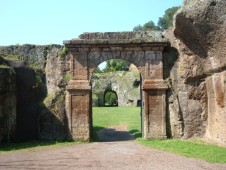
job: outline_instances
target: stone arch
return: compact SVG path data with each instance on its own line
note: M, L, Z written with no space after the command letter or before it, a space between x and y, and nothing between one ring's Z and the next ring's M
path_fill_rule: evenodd
M160 31L154 31L150 32L123 32L89 33L81 34L78 39L73 39L68 41L64 41L65 47L68 49L70 57L70 67L71 79L68 83L67 88L67 100L66 102L69 127L71 134L73 140L86 141L90 140L92 128L92 113L91 102L92 98L91 91L92 91L91 84L91 76L94 69L102 62L111 59L124 59L136 65L142 76L142 94L143 98L142 105L143 109L143 137L147 139L154 138L166 138L166 122L165 93L167 85L163 79L163 71L162 52L168 44L167 40L162 35Z
M91 79L92 74L95 69L103 62L113 59L121 59L130 62L130 63L135 65L138 69L139 70L142 77L144 76L144 68L143 70L144 64L144 51L136 51L134 50L122 52L118 51L114 51L108 50L110 51L98 52L89 52L88 55L88 61L90 64L89 71L90 75L89 79ZM94 60L93 59L93 58L98 59L94 62L89 62ZM98 50L100 50L99 48Z

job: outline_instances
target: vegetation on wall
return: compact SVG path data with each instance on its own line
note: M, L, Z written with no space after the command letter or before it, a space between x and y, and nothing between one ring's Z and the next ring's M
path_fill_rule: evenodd
M21 60L24 58L22 56L13 54L0 54L1 57L11 60Z
M68 53L68 49L65 47L63 48L62 48L60 52L59 51L58 55L60 58L64 58L67 54Z

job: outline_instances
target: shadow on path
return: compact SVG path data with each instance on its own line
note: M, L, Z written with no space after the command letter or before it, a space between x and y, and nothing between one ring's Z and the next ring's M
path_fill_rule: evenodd
M117 125L119 126L114 126L102 129L98 131L97 132L98 137L100 142L105 142L122 141L127 141L134 140L134 136L130 134L127 130L127 127L123 125Z

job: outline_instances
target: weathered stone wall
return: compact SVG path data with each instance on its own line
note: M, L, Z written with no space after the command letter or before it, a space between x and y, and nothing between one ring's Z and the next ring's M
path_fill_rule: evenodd
M104 106L104 94L106 90L115 91L118 97L118 106L137 106L139 100L141 100L140 97L140 74L138 70L137 71L133 71L129 72L121 71L109 73L94 73L92 77L92 90L93 106Z
M165 63L169 63L165 77L169 79L169 83L171 90L168 94L168 108L170 120L171 134L174 138L178 136L186 138L193 137L207 137L213 140L226 144L226 125L225 98L225 84L226 54L226 19L226 1L222 0L206 0L202 1L196 0L186 0L184 4L175 17L174 22L174 28L168 30L164 33L165 37L169 39L172 47L169 50L171 51L170 56L165 55ZM171 57L173 61L166 59L167 57Z
M16 76L14 70L1 62L2 58L0 56L0 143L4 141L9 141L13 139L15 139L16 131Z
M15 70L16 78L16 84L17 94L16 92L17 103L16 107L17 123L16 128L17 140L25 140L41 138L41 139L56 140L65 140L68 136L68 131L67 120L65 110L65 87L70 77L68 73L69 64L65 49L59 45L38 46L32 45L24 45L20 46L12 46L0 47L0 52L11 69Z

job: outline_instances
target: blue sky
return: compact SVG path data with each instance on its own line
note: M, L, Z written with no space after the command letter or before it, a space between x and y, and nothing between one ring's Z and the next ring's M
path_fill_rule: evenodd
M120 31L132 31L133 27L140 24L142 25L151 20L157 23L159 17L163 15L165 10L173 6L177 6L181 5L183 0L107 0L0 0L0 45L25 44L38 44L42 45L49 44L62 44L64 40L75 38L84 32L97 32Z

